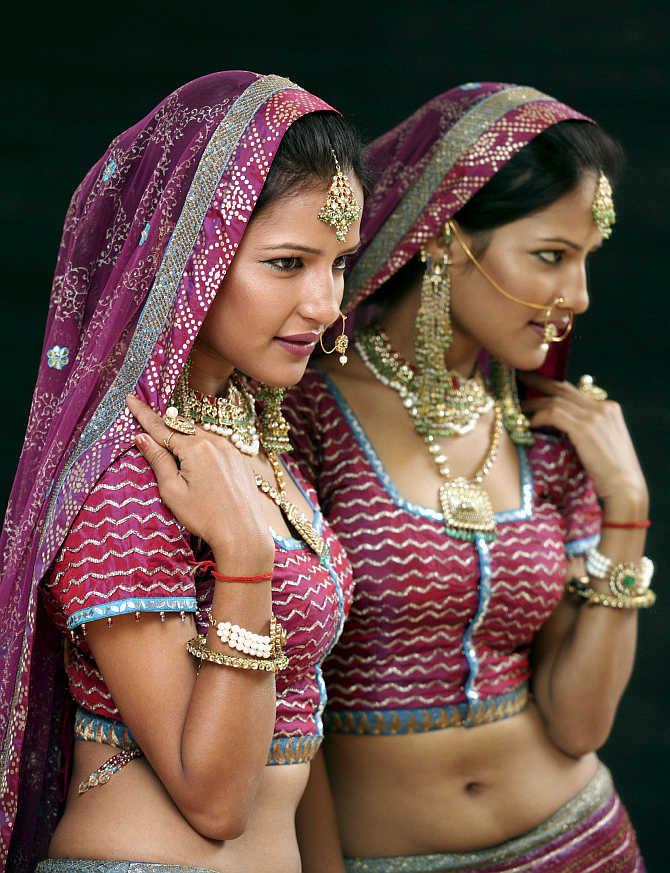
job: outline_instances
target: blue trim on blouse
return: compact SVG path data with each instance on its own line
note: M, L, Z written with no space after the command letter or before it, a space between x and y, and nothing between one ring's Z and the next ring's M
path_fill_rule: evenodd
M597 547L600 541L600 534L595 534L593 535L584 537L566 542L564 547L566 555L570 557L578 557L583 555L591 549Z
M120 600L81 609L72 614L67 620L67 628L72 630L79 626L95 620L105 619L137 612L183 612L194 613L198 611L198 606L196 598L191 596L169 596L167 597L149 597L127 598Z
M324 380L361 448L379 480L395 504L400 508L412 514L438 522L444 523L444 515L440 512L410 501L400 495L383 463L374 448L357 416L329 375L317 367L313 367ZM533 483L532 472L525 448L521 446L516 446L519 461L520 475L520 507L495 513L496 523L502 523L531 519L533 512Z
M390 709L327 709L324 719L326 733L352 735L397 735L430 732L453 726L472 726L511 717L524 709L528 699L528 684L524 682L509 691L478 700L473 703L463 702L433 707L414 707Z
M475 684L479 669L479 662L472 638L483 618L491 598L491 578L492 572L489 546L485 539L479 535L475 535L474 543L477 551L480 568L480 577L478 587L478 604L475 614L464 632L462 647L471 672L466 681L464 691L469 703L469 708L473 708L479 701L479 693L476 689ZM465 725L471 725L472 721L469 712Z
M325 556L321 559L321 563L327 570L333 581L338 600L338 627L329 647L323 656L322 662L330 652L340 637L344 623L344 599L341 582L330 561L330 551L327 542ZM315 714L315 721L317 736L322 738L324 734L322 717L327 701L327 691L322 671L321 663L316 663L315 668L315 678L319 692L319 701ZM313 503L305 489L288 466L282 465L285 472L289 475L311 509L313 514L312 525L319 534L323 533L324 518L321 512ZM274 540L280 548L290 551L310 549L304 540L296 537L286 537L276 533L270 526L270 531Z
M129 728L122 722L105 717L94 715L85 710L82 706L78 706L75 713L75 738L79 741L87 740L102 743L106 743L120 749L131 750L139 748L138 744Z

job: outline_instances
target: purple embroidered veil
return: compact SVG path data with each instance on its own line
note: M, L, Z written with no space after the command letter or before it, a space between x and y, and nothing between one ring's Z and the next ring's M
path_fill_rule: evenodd
M80 507L109 463L130 445L137 426L125 408L125 395L134 390L156 409L164 410L202 321L234 256L284 132L302 114L332 108L286 79L243 71L218 72L188 83L171 94L141 121L117 137L76 190L67 211L52 291L43 350L25 441L4 524L0 546L0 673L2 752L0 795L0 868L19 873L30 870L46 850L64 794L72 736L64 681L62 640L46 617L38 596L40 580L48 570Z
M434 97L401 123L372 142L366 150L366 160L373 173L378 173L374 187L366 201L361 231L361 245L346 283L344 312L351 312L377 290L415 255L426 241L440 233L446 221L456 213L525 145L549 126L565 120L592 121L579 112L532 88L502 83L483 82L461 85ZM552 376L564 369L568 342L552 347L540 372ZM354 330L361 319L354 317Z

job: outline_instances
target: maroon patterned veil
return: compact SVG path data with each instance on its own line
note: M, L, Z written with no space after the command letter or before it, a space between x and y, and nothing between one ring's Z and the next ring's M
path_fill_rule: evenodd
M377 174L375 185L367 199L361 230L361 246L346 283L344 312L352 312L415 256L425 242L440 233L446 221L454 215L524 146L549 126L565 120L592 121L579 112L532 88L502 83L483 82L461 85L434 97L401 123L371 143L366 150L366 160L372 172ZM558 374L564 367L568 343L552 346L541 371L548 375ZM357 327L363 319L362 314L353 321Z
M331 108L286 79L243 71L213 73L179 88L134 126L116 138L75 191L66 216L51 297L42 356L23 449L0 541L0 672L2 760L0 771L0 868L24 873L44 854L62 801L72 740L64 682L62 641L46 617L39 596L39 582L48 570L75 516L110 462L131 445L136 426L125 407L125 395L134 390L156 409L164 410L202 321L234 256L283 135L291 123L308 112Z

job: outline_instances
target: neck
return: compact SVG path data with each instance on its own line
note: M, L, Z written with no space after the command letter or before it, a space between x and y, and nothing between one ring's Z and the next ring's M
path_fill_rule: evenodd
M191 368L189 381L190 387L212 396L221 394L234 370L233 366L205 344L196 341L192 349L190 357L191 363Z
M401 298L381 317L381 323L393 348L408 362L415 363L416 321L420 300L422 277L416 277ZM452 343L447 353L445 363L449 370L455 371L468 378L474 372L482 346L462 331L452 322Z

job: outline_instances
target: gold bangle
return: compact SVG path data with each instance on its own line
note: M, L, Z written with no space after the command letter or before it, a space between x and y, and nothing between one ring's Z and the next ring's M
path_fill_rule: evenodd
M601 606L620 609L635 609L648 608L654 605L657 596L653 590L649 589L643 593L638 595L613 597L607 594L590 590L588 593L587 601L590 606Z
M206 644L206 635L198 635L186 643L186 648L190 655L199 660L239 669L279 673L288 666L288 659L284 653L280 652L269 659L261 659L242 656L234 656L211 649Z
M656 595L650 588L638 593L632 594L613 592L614 596L607 593L596 591L589 586L589 580L587 576L571 578L565 585L566 592L578 600L591 606L601 606L620 609L633 608L649 608L655 603Z

